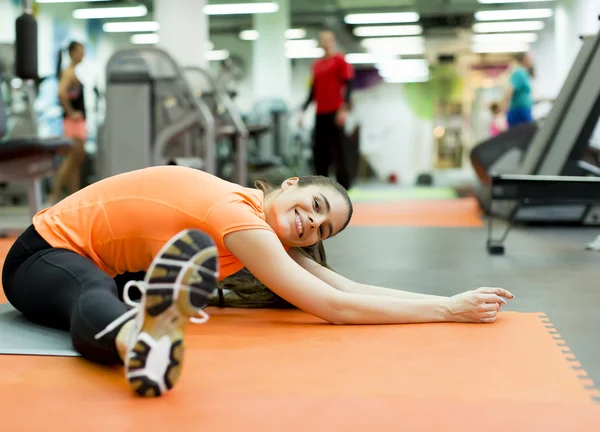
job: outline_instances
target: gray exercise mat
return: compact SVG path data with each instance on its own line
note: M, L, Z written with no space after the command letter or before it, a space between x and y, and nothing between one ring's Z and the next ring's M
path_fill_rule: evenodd
M0 304L0 354L50 356L71 357L80 355L73 350L70 336L67 332L45 327L32 323L23 317L23 315L12 307L9 303Z

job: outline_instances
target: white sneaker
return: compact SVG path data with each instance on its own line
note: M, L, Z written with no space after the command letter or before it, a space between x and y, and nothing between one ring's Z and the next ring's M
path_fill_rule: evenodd
M600 236L598 236L595 240L591 242L586 245L586 250L600 251Z
M195 230L185 230L173 237L161 250L154 259L147 272L144 281L131 281L125 286L124 295L125 302L135 307L117 319L95 337L98 339L135 315L135 326L125 360L125 374L133 389L141 396L156 397L173 388L180 376L184 353L184 329L189 321L200 324L207 321L208 317L202 310L217 287L218 270L217 249L212 239L205 233ZM128 291L131 286L135 286L143 293L139 304L130 299ZM194 318L199 314L201 318Z

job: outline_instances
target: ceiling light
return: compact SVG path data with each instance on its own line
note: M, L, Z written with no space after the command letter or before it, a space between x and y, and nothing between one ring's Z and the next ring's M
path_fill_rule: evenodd
M392 84L407 83L412 83L425 82L429 81L429 74L425 75L404 75L396 76L382 77L384 82Z
M475 23L472 28L474 32L481 33L508 32L533 31L538 31L544 28L544 21L509 21L507 22L487 22Z
M522 42L531 43L537 41L538 37L536 33L493 33L491 34L474 34L472 37L472 41L476 43L495 42Z
M149 21L147 22L108 22L103 25L103 31L108 33L125 32L141 32L150 31L154 32L159 30L159 22Z
M250 41L257 40L259 37L259 32L256 30L245 30L240 32L239 37L241 40Z
M510 20L537 19L551 17L553 13L552 9L518 9L516 10L504 10L482 11L475 12L475 19L481 21Z
M289 29L285 30L285 38L288 39L301 39L305 38L307 33L305 29L299 28L297 29Z
M528 44L520 43L499 43L495 44L487 43L485 44L475 44L471 46L471 51L474 53L508 53L525 52L529 51L530 47Z
M401 74L421 75L425 75L429 73L429 65L427 60L423 59L392 59L394 60L389 60L378 63L375 66L378 70L381 76L389 76Z
M421 55L424 51L423 37L400 37L396 38L392 37L390 38L369 38L362 40L361 45L370 52L399 55Z
M394 47L381 47L369 49L370 52L378 55L399 56L415 56L424 55L425 51L424 47L413 46L411 47L396 46Z
M74 10L72 16L76 19L92 19L113 18L117 18L140 17L144 16L148 13L146 6L142 5L137 6L125 7L97 8L78 9Z
M205 5L203 9L206 15L222 15L245 14L273 13L278 11L279 7L278 3L272 2L265 2L261 3L249 3L227 4L215 4Z
M159 38L158 34L135 34L131 36L130 41L133 44L155 44L159 42Z
M389 46L402 45L406 46L411 44L414 45L421 45L424 41L423 37L417 36L413 37L397 37L367 38L362 40L361 43L362 46L368 48L378 46Z
M219 61L227 59L230 55L229 51L225 50L211 50L206 52L205 57L206 61Z
M111 1L109 0L36 0L36 3L40 4L44 3L48 4L57 3L75 3L92 2Z
M353 64L372 64L381 63L389 61L396 59L396 57L392 55L379 53L351 53L345 55L345 59L348 63Z
M358 37L404 36L416 35L420 35L423 30L421 26L417 25L397 25L395 26L367 26L354 28L353 34Z
M486 4L491 4L510 3L519 3L538 2L542 2L555 1L553 0L476 0L479 2L477 3Z
M285 49L313 49L318 47L318 43L316 40L312 39L303 39L299 40L289 40L285 41L284 45Z
M402 23L417 22L420 18L419 14L414 12L400 12L396 13L376 13L354 14L345 15L344 21L348 24L373 24L396 23Z

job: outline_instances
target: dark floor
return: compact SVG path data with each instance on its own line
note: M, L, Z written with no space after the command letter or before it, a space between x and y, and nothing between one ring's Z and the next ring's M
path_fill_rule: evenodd
M524 312L545 312L598 388L600 383L600 252L585 251L585 244L595 238L599 229L539 228L515 229L507 238L505 256L489 256L485 248L486 231L482 229L467 229L387 227L350 227L342 234L325 242L328 259L335 270L353 280L380 286L441 295L451 295L482 286L498 286L510 290L517 297L503 309Z

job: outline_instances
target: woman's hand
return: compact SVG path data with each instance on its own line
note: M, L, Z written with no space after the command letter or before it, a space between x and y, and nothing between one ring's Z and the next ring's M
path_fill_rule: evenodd
M449 298L449 305L450 317L449 321L456 322L489 323L495 322L499 310L502 305L507 304L506 299L511 299L515 297L509 292L500 288L491 288L485 287L459 294Z

